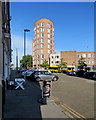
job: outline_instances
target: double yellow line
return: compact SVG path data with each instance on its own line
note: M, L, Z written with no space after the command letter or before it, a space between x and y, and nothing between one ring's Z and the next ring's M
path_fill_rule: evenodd
M67 110L69 112L77 118L81 119L86 120L86 118L84 116L77 112L73 109L65 104L60 104L60 106ZM58 99L53 96L51 97L55 100L53 101L58 101Z

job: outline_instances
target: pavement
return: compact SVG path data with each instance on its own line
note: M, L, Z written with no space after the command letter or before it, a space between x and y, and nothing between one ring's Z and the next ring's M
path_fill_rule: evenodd
M68 118L64 113L61 107L56 104L50 97L48 100L47 105L42 105L44 104L39 103L39 101L41 98L42 91L40 86L39 82L35 82L28 80L26 80L25 84L25 88L24 90L16 89L18 90L12 89L8 89L6 92L6 102L4 106L4 118L7 119L17 119L15 120L19 119L21 120L30 119L28 118L32 119L39 118L37 119L43 120L45 118L56 118L54 119L63 118ZM16 73L13 72L13 76L11 76L12 81L16 76ZM19 77L18 75L17 73L17 77Z

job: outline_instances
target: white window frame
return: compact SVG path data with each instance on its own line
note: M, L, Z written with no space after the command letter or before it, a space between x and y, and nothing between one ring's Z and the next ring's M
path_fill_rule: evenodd
M50 44L47 44L47 48L50 48Z
M39 34L37 34L37 38L39 38Z
M41 53L44 53L44 49L41 49Z
M83 53L82 56L84 58L86 58L86 53Z
M41 38L41 43L44 43L44 38Z
M42 31L40 32L44 32L44 28L39 29Z
M44 48L44 44L42 42L41 47L42 48Z
M91 58L91 53L88 53L87 56L89 58Z
M44 33L41 33L41 37L44 37Z
M50 38L50 34L47 33L47 37Z
M39 22L37 25L37 29L39 26Z
M41 22L40 25L43 26L44 26L44 22Z

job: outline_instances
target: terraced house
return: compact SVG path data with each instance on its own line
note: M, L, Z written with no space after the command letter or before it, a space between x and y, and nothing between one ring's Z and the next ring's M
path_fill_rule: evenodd
M10 79L10 70L11 54L11 42L10 27L10 17L9 2L7 1L8 2L4 1L2 2L0 2L0 86L3 85L2 89L3 87L2 94L3 94L2 97L4 97L5 93L4 91L6 91L6 80Z

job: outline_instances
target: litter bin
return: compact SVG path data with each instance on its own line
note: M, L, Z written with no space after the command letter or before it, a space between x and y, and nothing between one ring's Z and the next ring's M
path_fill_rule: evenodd
M52 79L47 79L49 80L43 80L42 85L42 98L38 101L41 102L43 104L47 104L47 98L49 98L51 94L51 89L52 83Z

